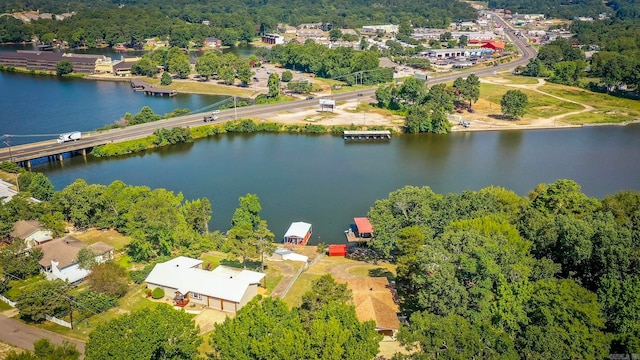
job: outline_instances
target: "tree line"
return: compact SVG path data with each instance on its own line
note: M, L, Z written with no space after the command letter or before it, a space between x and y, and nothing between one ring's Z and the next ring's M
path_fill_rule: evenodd
M276 31L278 22L296 25L303 23L323 23L325 30L359 27L371 23L398 23L402 21L412 21L416 26L429 27L446 27L451 21L476 19L477 15L474 9L467 4L457 4L442 0L429 0L427 4L413 0L398 1L383 7L377 7L364 0L342 0L333 2L329 5L322 2L308 2L303 0L258 2L248 0L238 1L227 0L219 1L208 0L195 4L182 1L158 1L151 3L144 1L127 1L122 7L109 1L93 1L78 0L59 4L43 1L4 3L2 12L37 10L59 14L75 11L74 15L61 21L41 19L26 24L11 17L0 17L0 42L30 41L33 35L46 42L55 39L66 41L73 46L85 45L93 47L102 42L109 44L126 43L133 47L141 47L144 39L152 37L168 38L174 46L187 47L189 40L200 45L207 36L216 36L226 45L232 45L239 41L249 42L258 34ZM208 21L210 25L202 25L203 21Z
M576 182L560 180L551 184L540 184L525 198L505 189L492 187L458 194L438 195L427 187L406 187L393 192L388 198L376 201L368 215L377 233L369 245L377 256L397 263L397 286L402 311L410 320L397 336L403 344L418 351L407 358L507 358L511 359L578 358L604 358L610 354L627 354L640 352L640 278L637 273L640 268L640 193L633 191L619 192L600 200L586 196Z

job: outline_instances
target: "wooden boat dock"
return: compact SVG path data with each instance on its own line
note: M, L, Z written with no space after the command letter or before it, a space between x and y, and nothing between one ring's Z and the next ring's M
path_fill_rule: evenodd
M134 91L142 92L146 95L153 96L167 96L171 97L177 95L177 90L173 89L156 88L152 86L144 81L137 79L131 79L131 86Z
M359 131L345 130L343 133L343 138L346 140L387 140L391 139L391 132L387 130L377 131Z
M372 239L373 235L373 228L367 217L360 217L358 218L354 218L354 224L351 225L349 229L345 231L345 235L348 243L364 243L368 242Z

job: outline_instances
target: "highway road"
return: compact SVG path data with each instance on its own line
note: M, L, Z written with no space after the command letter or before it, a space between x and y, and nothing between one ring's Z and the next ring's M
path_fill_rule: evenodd
M77 141L59 144L54 140L43 141L0 149L0 161L10 161L17 162L84 149L104 144L142 138L150 135L159 128L190 127L204 125L202 113L198 113L124 128L92 133L84 133L83 138ZM536 51L530 47L526 39L522 37L501 18L494 14L494 18L504 29L505 34L519 49L523 55L514 61L496 66L457 72L427 79L428 85L452 81L458 77L473 73L480 77L490 75L500 71L512 70L519 66L525 66L530 60L536 56ZM245 107L234 109L222 110L218 115L218 120L207 124L225 122L232 119L251 117L260 117L279 112L294 112L300 109L316 105L319 100L315 99L301 100L283 103ZM329 98L339 101L354 99L360 96L374 96L376 88L334 95Z

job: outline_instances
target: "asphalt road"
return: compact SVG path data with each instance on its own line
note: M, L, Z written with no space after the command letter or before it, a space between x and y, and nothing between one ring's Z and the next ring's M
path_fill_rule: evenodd
M54 140L43 141L0 149L0 161L11 161L16 162L88 148L109 143L142 138L150 135L159 128L188 127L203 125L203 113L178 117L160 121L132 126L122 129L117 129L95 133L84 133L83 138L77 141L59 144ZM536 51L529 46L527 40L522 37L515 35L516 31L512 28L499 16L494 15L495 20L503 26L505 33L524 55L511 62L481 69L457 72L432 78L427 81L428 85L452 81L458 77L473 73L480 77L494 74L494 72L512 70L519 66L525 66L531 58L536 57ZM217 122L225 122L232 119L248 117L259 117L278 112L294 112L302 108L317 104L318 98L266 105L257 105L220 111ZM375 95L376 87L365 90L334 95L329 98L339 101L353 99L359 96L371 96Z
M53 343L60 345L66 340L76 345L76 347L83 355L85 350L85 342L79 340L71 339L55 333L26 325L14 319L1 315L0 316L0 341L25 349L34 350L33 343L42 338L47 338Z

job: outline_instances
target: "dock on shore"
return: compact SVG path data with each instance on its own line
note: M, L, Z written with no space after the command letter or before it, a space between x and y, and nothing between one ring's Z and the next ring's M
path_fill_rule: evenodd
M177 90L173 89L156 88L152 86L144 81L137 79L132 79L130 83L133 90L138 92L142 92L146 95L153 96L167 96L171 97L177 95Z
M359 131L345 130L343 133L343 138L346 140L387 140L391 139L391 132L387 130L377 131Z

